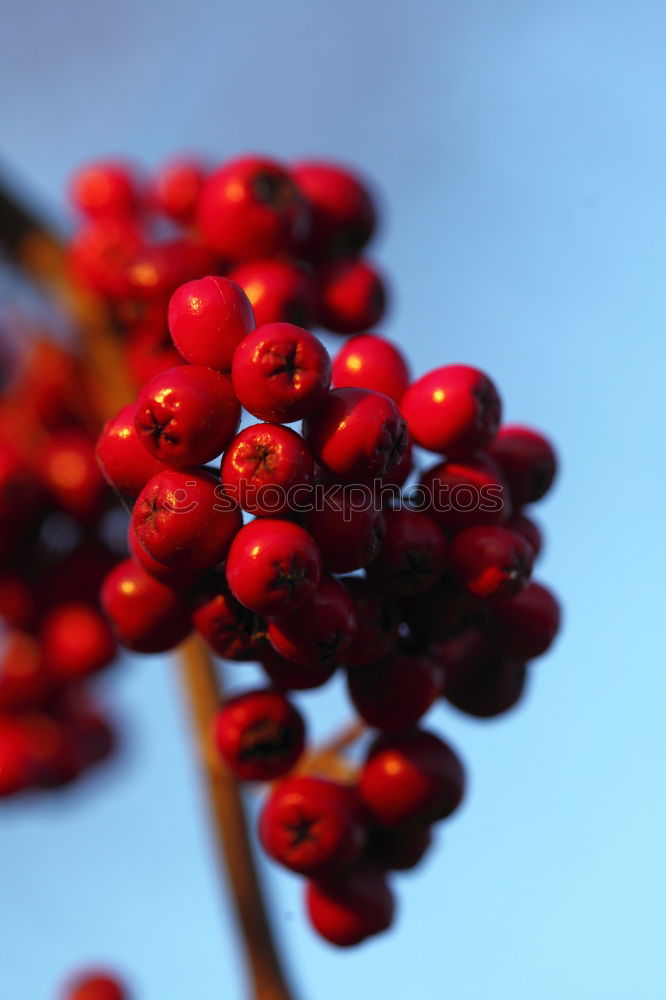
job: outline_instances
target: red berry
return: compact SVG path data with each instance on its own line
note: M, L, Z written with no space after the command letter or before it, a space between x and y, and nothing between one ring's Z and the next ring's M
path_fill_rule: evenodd
M135 410L135 425L140 441L155 458L175 466L193 467L204 464L218 456L236 432L240 419L240 407L228 379L210 368L196 365L180 365L153 377L139 392Z
M127 545L130 557L148 574L171 588L182 593L192 589L198 581L200 575L198 571L175 569L154 559L147 553L138 540L131 521L128 526L127 539Z
M387 595L376 588L369 580L355 576L344 578L342 582L353 600L358 626L356 633L344 654L344 664L349 668L362 667L386 658L393 650L398 638L400 621L397 607Z
M351 700L359 714L368 725L386 732L398 732L414 726L428 710L440 693L439 675L435 664L425 656L396 654L386 659L368 666L356 668L348 677L348 687Z
M356 945L370 937L386 931L392 923L395 910L395 900L384 875L380 870L370 866L363 866L353 870L340 879L308 883L306 890L306 904L309 918L315 930L328 942L339 947L348 947Z
M99 513L105 490L105 482L96 461L94 444L80 432L61 432L53 437L43 450L40 463L42 478L56 505L68 514L77 519L86 521L91 519Z
M26 734L20 724L12 718L0 716L0 801L4 798L12 796L28 788L33 781L34 775Z
M448 578L444 578L428 591L401 600L401 609L404 621L409 630L409 638L415 649L426 650L432 643L446 640L472 627L484 627L488 613L486 602L461 589Z
M129 297L129 286L127 268L133 257L142 247L143 239L135 223L125 218L115 217L103 217L86 223L73 238L69 248L69 264L74 279L85 287L114 301Z
M501 412L501 401L494 385L487 375L477 369L463 365L449 365L434 370L421 377L408 388L401 401L401 407L414 442L428 450L452 455L472 452L490 442L499 427Z
M23 629L30 628L34 621L36 614L35 602L31 590L26 581L17 574L10 571L0 571L0 622L12 628Z
M259 819L259 837L264 848L271 858L293 871L310 876L319 876L347 867L359 858L365 843L365 830L354 790L349 787L313 776L286 777L274 787L264 806Z
M257 157L245 157L228 162L210 174L203 184L197 211L197 222L205 242L216 253L229 260L242 260L273 255L290 249L307 223L307 207L289 175L280 165L269 159Z
M494 601L492 607L493 635L500 644L503 651L515 656L531 659L542 655L550 648L559 629L560 623L560 610L558 602L552 592L539 583L532 582L522 592L503 600Z
M81 773L85 764L74 730L56 713L37 711L20 716L20 723L26 738L34 785L43 788L60 788L73 782Z
M384 514L377 508L372 491L367 487L358 485L351 488L341 488L320 504L304 515L304 525L319 547L326 569L333 573L348 573L368 565L378 555L385 533Z
M547 439L537 432L525 427L512 425L501 427L496 437L488 448L489 452L499 465L508 483L513 503L516 508L540 500L549 490L555 477L557 462L553 447Z
M154 179L152 195L155 207L166 216L176 222L187 225L194 220L198 200L206 172L201 163L195 160L181 159L167 163L159 171Z
M333 578L324 576L310 601L296 612L278 616L268 624L268 637L275 650L282 656L291 661L304 664L331 664L339 662L352 639L357 627L356 616L353 602L343 587Z
M466 529L458 534L453 541L451 549L451 566L457 581L471 593L482 598L510 597L524 588L529 581L534 559L533 550L523 537L497 525L481 525Z
M95 454L98 464L108 482L123 495L132 498L137 496L151 477L164 468L163 464L151 455L141 442L135 428L134 405L128 404L106 423L97 441Z
M275 322L286 322L307 328L311 327L315 315L316 295L314 280L308 268L301 264L284 259L263 259L249 261L233 269L228 276L243 289L251 302L257 326Z
M478 664L486 662L494 653L493 647L484 629L476 625L470 625L442 641L437 640L429 645L429 654L438 667L443 691L447 692L449 687L453 690L460 680L475 670Z
M446 461L429 468L422 474L419 486L410 493L410 501L413 506L426 513L447 532L479 524L495 524L507 519L511 511L508 489L498 468L493 461L481 453L462 462Z
M137 302L161 305L183 283L208 272L215 267L215 258L202 246L189 240L180 239L158 244L143 246L133 254L125 264L125 276L127 287L124 297Z
M244 291L238 285L224 277L208 276L185 283L173 293L169 302L168 319L169 329L173 342L180 353L189 363L205 365L222 372L231 370L233 354L236 348L246 335L254 329L255 321L251 305Z
M116 644L112 633L106 621L95 608L82 603L62 603L53 609L43 621L40 634L45 667L50 676L60 683L74 683L82 680L101 670L112 662L116 651Z
M74 176L71 183L71 195L74 205L83 215L93 218L131 216L136 210L138 201L135 176L131 167L124 163L111 161L100 161L86 166L78 171Z
M464 773L461 761L452 749L434 734L421 730L413 730L402 734L379 737L371 747L360 777L358 788L360 798L378 824L388 827L401 826L408 823L420 824L449 816L460 804L464 791Z
M40 645L34 637L21 631L11 631L3 640L0 655L0 712L36 707L45 701L52 691L52 681L45 669Z
M369 389L383 393L399 404L409 384L410 378L409 368L402 354L392 343L376 334L361 334L348 340L333 359L333 383L336 388L350 387Z
M239 695L226 702L217 714L215 722L215 737L217 748L230 769L237 778L246 781L272 781L288 773L293 767L303 751L305 738L305 728L302 716L292 704L280 693L273 691L256 691Z
M407 427L394 402L383 394L363 389L344 388L331 391L317 409L304 420L303 432L315 459L338 481L353 483L371 483L388 475L402 461L407 444Z
M139 495L132 513L132 525L138 541L152 558L175 569L190 570L210 568L223 560L234 537L243 523L239 509L219 490L216 478L206 472L183 471L174 469L160 473L152 478Z
M226 584L210 582L198 596L193 609L193 624L218 656L227 659L240 661L255 660L266 645L262 640L264 633L264 626L261 619L238 602L229 591Z
M382 587L396 594L416 594L429 589L444 572L448 546L441 528L425 514L404 508L385 511L386 534L377 557L368 569L368 577Z
M535 554L535 558L540 554L543 547L543 536L540 528L531 517L527 517L523 512L516 512L505 523L506 528L522 536L531 546Z
M330 680L337 668L337 663L315 663L301 664L290 661L280 656L271 646L262 649L259 656L263 670L274 686L282 691L291 691L310 690L322 686Z
M128 558L120 563L105 579L101 592L102 604L118 639L123 645L138 652L155 653L169 650L186 638L192 628L190 614L178 593L149 575L139 566Z
M301 247L301 252L309 259L325 259L359 252L369 241L376 226L376 214L370 193L359 178L346 169L330 163L307 161L296 164L291 170L291 174L298 188L305 198L310 208L310 224L307 236Z
M221 477L225 492L233 498L242 509L259 516L276 516L288 512L294 503L301 506L309 500L314 474L314 461L306 444L296 432L282 425L261 423L243 429L227 447L221 464Z
M321 555L312 537L300 526L285 520L262 518L250 522L241 528L230 546L226 564L226 576L232 593L246 607L261 615L275 615L295 612L313 598L322 573Z
M140 325L131 331L124 346L125 363L133 379L137 384L141 385L156 375L179 364L185 364L184 360L175 348L166 329L161 327L157 330L150 326L145 327ZM132 405L132 417L134 409Z
M525 664L518 659L488 649L485 654L470 656L465 666L456 673L449 675L445 687L445 698L453 705L461 711L479 718L489 718L505 713L518 703L524 691L527 675Z
M384 314L387 295L383 281L372 265L365 261L354 257L348 257L322 267L317 276L318 290L318 315L321 325L333 332L343 334L356 334L376 326Z
M78 978L69 988L62 1000L130 1000L125 988L114 975L99 971L87 973Z
M306 330L289 323L271 323L258 328L245 338L236 351L233 359L232 374L234 388L242 405L259 420L288 423L301 419L311 412L325 397L331 381L331 365L329 355L321 342Z
M415 868L420 862L431 845L432 841L431 827L417 827L402 829L387 829L377 828L371 831L366 854L369 859L385 870L406 871Z

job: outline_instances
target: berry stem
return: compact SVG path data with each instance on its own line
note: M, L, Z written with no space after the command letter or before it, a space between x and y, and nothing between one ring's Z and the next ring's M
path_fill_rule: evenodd
M271 931L265 902L251 847L243 801L238 785L211 748L212 719L222 699L221 686L212 661L201 639L193 637L183 644L179 665L206 783L214 832L223 865L226 869L253 982L252 1000L294 1000L286 983L277 948ZM0 245L33 282L70 313L80 332L83 353L97 384L97 418L101 422L112 416L120 407L132 399L132 392L106 312L98 300L75 287L70 281L65 255L59 240L5 189L0 180Z

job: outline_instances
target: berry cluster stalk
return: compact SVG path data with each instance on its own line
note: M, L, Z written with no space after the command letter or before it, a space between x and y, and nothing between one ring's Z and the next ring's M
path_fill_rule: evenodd
M210 744L212 720L223 698L222 686L214 665L202 641L193 636L183 646L179 654L179 666L206 784L214 833L233 899L252 980L251 1000L293 1000L293 994L287 984L271 929L263 893L252 851L242 797L236 781L212 749ZM70 313L80 331L83 351L97 382L99 421L107 419L132 397L104 309L96 299L75 289L69 280L64 254L57 239L0 184L0 247L32 280Z

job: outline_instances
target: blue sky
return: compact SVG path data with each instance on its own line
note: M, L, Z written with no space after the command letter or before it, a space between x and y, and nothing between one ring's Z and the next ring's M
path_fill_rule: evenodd
M558 488L538 512L549 542L538 574L555 587L565 604L566 629L554 652L535 666L526 703L508 718L483 725L438 707L429 720L462 751L471 776L465 808L441 830L438 848L416 873L399 879L400 915L395 932L350 954L333 951L312 938L301 915L299 881L267 868L276 923L303 1000L366 1000L370 991L391 1000L488 1000L657 1000L664 984L664 638L664 329L666 325L666 8L657 0L490 0L395 2L174 3L33 2L6 14L0 45L0 145L3 165L57 218L62 212L62 187L75 164L102 153L123 152L150 166L174 151L192 148L220 157L251 149L287 158L316 153L354 162L375 179L386 204L386 221L375 253L394 281L394 306L382 331L406 346L417 373L441 363L465 361L489 370L504 394L507 419L533 423L555 438L563 461ZM2 810L0 821L0 994L14 1000L50 1000L65 973L82 962L108 962L136 984L137 1000L239 1000L244 996L230 912L219 892L173 666L164 657L129 661L105 684L110 704L125 723L128 749L113 770L72 793ZM346 717L341 689L335 686L302 699L322 736ZM244 685L253 668L234 667L232 681Z

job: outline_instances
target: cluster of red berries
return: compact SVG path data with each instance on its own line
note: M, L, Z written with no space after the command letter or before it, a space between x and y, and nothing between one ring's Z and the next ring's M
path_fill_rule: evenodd
M80 360L56 344L37 340L7 374L8 383L0 399L0 799L31 789L61 787L110 754L115 741L111 727L89 690L88 681L114 661L116 641L97 600L100 583L117 559L105 538L105 519L115 500L95 461L96 426L91 420L93 387Z
M130 996L125 985L115 975L105 971L89 971L79 975L67 985L63 994L63 1000L130 1000Z
M542 539L523 508L544 496L555 476L555 455L544 436L523 427L501 426L501 398L487 374L465 365L447 365L414 381L399 348L368 329L380 315L377 278L349 252L360 250L372 232L375 215L370 197L358 180L342 168L309 164L288 171L265 160L243 158L197 179L183 164L159 177L155 201L169 217L191 227L187 238L217 257L217 273L191 277L175 289L160 279L140 303L121 281L104 289L133 336L131 316L159 314L168 326L167 363L145 380L133 405L126 406L104 428L96 453L107 478L131 506L128 559L107 575L102 601L121 643L142 653L168 650L196 629L219 657L262 664L269 686L236 697L221 708L216 724L216 745L230 768L241 780L275 782L260 817L259 838L271 858L307 878L307 910L321 936L340 946L353 945L389 927L394 905L386 874L414 866L429 846L431 824L453 814L464 794L464 771L456 752L435 734L419 728L420 721L439 696L468 713L485 718L506 711L521 698L529 661L547 650L558 628L558 602L530 576ZM339 669L345 670L351 702L367 725L379 731L353 785L299 769L306 741L304 719L284 693L320 687ZM78 204L92 218L83 233L108 224L134 226L140 201L128 175L106 168L81 174L76 186ZM304 327L318 322L337 332L355 332L332 361L322 342ZM407 488L414 468L413 445L440 457ZM128 267L124 252L102 257L116 277ZM74 258L98 261L86 239L75 242ZM243 410L257 421L238 431ZM186 186L191 196L184 209L176 195Z

